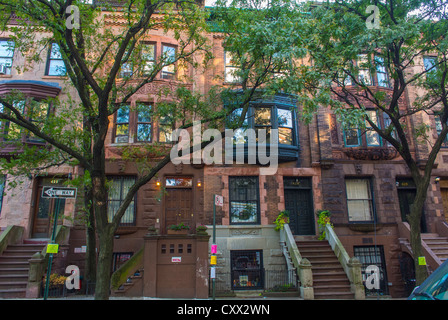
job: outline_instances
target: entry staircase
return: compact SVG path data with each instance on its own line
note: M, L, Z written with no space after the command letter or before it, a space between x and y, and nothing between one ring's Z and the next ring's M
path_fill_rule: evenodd
M307 240L302 240L296 241L297 246L302 256L310 261L312 268L314 295L314 299L354 299L354 293L351 291L350 282L342 266L327 240L319 240L315 237Z
M445 261L448 259L448 222L438 222L435 226L435 233L422 233L421 235L423 252L426 258L427 266L430 273L434 271ZM408 252L412 257L412 249L410 243L410 228L409 223L403 222L399 224L399 233L400 235L399 242L403 251Z
M0 298L24 298L26 295L26 290L28 282L29 270L29 261L36 252L41 252L47 244L48 239L26 239L20 244L9 244L0 256Z
M345 249L330 225L326 226L326 240L318 240L317 236L293 236L288 224L285 224L280 234L280 242L289 269L294 269L297 273L299 278L300 292L301 296L306 300L315 299L353 299L360 300L365 299L365 293L362 280L361 265L358 259L349 257Z

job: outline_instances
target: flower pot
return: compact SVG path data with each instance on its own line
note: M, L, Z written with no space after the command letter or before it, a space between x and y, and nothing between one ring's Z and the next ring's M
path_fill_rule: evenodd
M190 232L189 231L188 229L182 229L178 230L168 229L167 232L168 235L186 235Z

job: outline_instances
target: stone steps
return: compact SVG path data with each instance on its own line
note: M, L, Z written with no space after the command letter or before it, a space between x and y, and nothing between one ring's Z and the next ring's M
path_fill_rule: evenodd
M314 295L315 299L354 299L354 295L351 291L350 287L350 283L345 272L344 271L337 258L327 241L313 240L298 240L296 243L302 257L308 259L312 266L313 281Z

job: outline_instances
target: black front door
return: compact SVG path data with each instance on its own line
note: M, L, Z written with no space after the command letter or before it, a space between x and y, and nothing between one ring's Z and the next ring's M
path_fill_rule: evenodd
M411 206L414 201L416 194L416 189L408 188L410 189L398 189L398 195L400 208L402 219L402 221L407 222L407 215L409 215L411 211ZM424 212L422 212L421 221L421 230L422 234L427 232L426 223Z
M290 223L289 223L291 230L294 235L315 235L314 218L311 184L310 179L289 178L285 178L285 187L284 191L285 199L285 208L289 213Z

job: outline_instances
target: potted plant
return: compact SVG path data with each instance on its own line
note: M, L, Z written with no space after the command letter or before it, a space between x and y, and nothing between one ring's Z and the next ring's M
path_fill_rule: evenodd
M274 222L276 226L275 229L276 231L283 230L284 226L285 223L289 223L289 212L287 211L281 211Z
M207 226L206 226L202 224L196 227L196 233L199 235L205 235L207 234L206 230L207 232Z
M181 222L180 224L174 225L170 225L168 228L167 233L170 234L188 234L190 227Z
M318 210L317 213L316 212L318 218L319 236L318 240L324 240L326 236L326 232L325 232L327 223L328 225L329 223L332 228L333 226L330 221L331 212L327 210Z

